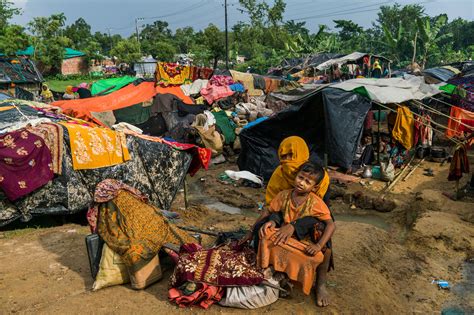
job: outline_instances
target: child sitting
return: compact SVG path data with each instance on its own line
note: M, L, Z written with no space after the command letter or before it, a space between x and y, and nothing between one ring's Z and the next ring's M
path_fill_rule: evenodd
M302 283L304 294L309 294L316 274L316 291L317 305L323 307L329 304L325 285L328 270L332 265L332 255L330 247L330 239L335 229L335 225L331 217L330 211L322 199L312 192L313 188L321 181L324 175L324 169L308 162L302 165L295 179L295 184L293 189L281 191L271 202L269 209L270 214L266 219L256 223L254 231L256 237L254 241L258 242L258 262L262 268L268 268L271 264L276 271L285 272L290 279ZM255 233L258 228L258 237Z

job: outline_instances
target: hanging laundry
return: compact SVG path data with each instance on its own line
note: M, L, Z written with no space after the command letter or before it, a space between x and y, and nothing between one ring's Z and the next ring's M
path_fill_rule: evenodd
M433 131L431 125L431 117L426 114L421 116L417 116L414 125L415 130L414 139L414 143L415 145L419 144L424 148L433 146L432 145Z
M173 63L159 62L157 66L156 73L155 72L156 80L157 84L165 86L174 85L180 85L190 83L192 83L192 74L191 67L177 64L178 63Z
M448 121L448 128L446 131L446 135L449 139L450 138L457 136L458 137L462 136L463 132L461 130L461 123L459 123L463 120L468 120L466 121L474 120L474 112L471 112L455 106L451 106L450 117L451 117Z
M467 154L468 149L466 144L458 144L455 149L449 170L448 181L456 181L463 177L463 173L470 173L469 160Z
M405 106L399 106L397 110L397 115L394 127L393 126L392 134L393 138L399 142L408 150L412 148L414 143L414 120L413 115L409 108Z
M92 128L70 123L60 123L68 129L74 170L87 169L93 169L120 164L131 159L126 144L126 139L124 133L103 128Z
M62 172L63 143L63 127L57 124L53 123L43 123L34 127L28 128L28 131L36 135L41 137L50 151L52 159L52 169L55 174L61 174Z
M25 129L21 129L0 136L0 187L5 193L8 198L12 201L24 196L48 183L53 177L51 154L42 137L36 135Z
M221 75L213 75L209 81L209 84L219 86L226 86L231 85L235 83L232 77L231 76Z

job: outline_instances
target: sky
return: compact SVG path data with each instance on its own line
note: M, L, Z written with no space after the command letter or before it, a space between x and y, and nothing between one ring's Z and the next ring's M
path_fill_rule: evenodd
M212 23L224 29L224 0L177 0L173 1L163 0L62 0L10 0L23 11L23 15L13 18L12 22L24 26L33 18L39 16L48 16L55 13L64 13L67 18L66 24L71 24L80 17L84 18L92 27L92 31L117 33L127 37L135 31L135 18L145 18L138 22L140 26L158 20L166 20L172 30L190 25L196 30L202 29ZM314 32L318 29L318 25L325 24L330 27L334 26L333 19L349 19L364 27L370 27L377 17L378 8L382 5L404 4L422 4L425 8L425 12L431 16L444 13L448 14L450 20L460 17L469 20L474 20L474 0L399 0L395 1L377 0L286 0L285 20L305 21L307 28ZM228 0L228 19L229 27L240 21L247 21L246 15L238 11L240 7L237 0Z

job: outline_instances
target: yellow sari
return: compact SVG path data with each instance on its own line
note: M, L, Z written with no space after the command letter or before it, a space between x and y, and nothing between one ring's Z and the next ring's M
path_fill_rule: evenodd
M303 139L297 136L292 136L284 139L281 143L278 151L278 155L281 163L273 173L267 186L265 199L267 207L273 199L279 192L293 188L295 178L299 169L304 163L308 161L310 153L307 145ZM323 198L327 191L329 186L330 180L326 170L323 178L313 191L318 197ZM284 161L281 157L285 157Z

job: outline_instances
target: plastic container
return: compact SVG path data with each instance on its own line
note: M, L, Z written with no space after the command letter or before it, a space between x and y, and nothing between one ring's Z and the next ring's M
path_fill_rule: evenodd
M380 166L373 166L372 169L372 178L376 179L380 179L381 177L381 171Z

